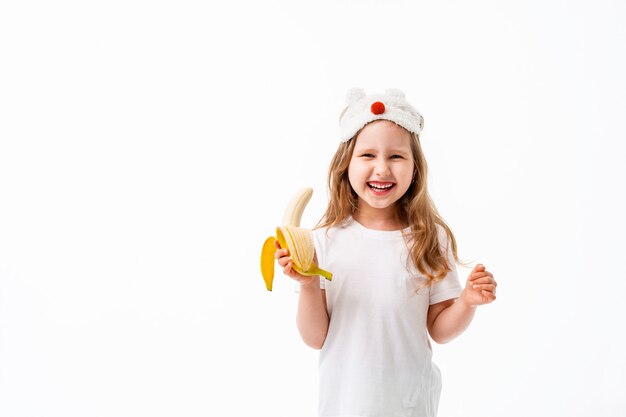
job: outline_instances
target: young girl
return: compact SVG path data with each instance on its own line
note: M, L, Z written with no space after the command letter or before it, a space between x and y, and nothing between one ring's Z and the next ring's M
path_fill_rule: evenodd
M456 272L457 253L455 237L437 211L427 191L427 166L420 144L419 134L423 126L423 117L407 102L401 90L387 90L384 94L368 95L361 89L351 89L347 95L347 106L340 118L341 143L331 163L328 178L330 201L322 220L314 231L316 261L320 267L333 272L333 281L301 275L294 271L288 251L277 244L276 257L285 274L299 282L298 328L305 343L319 350L319 415L330 417L428 417L436 415L441 389L441 374L433 362L429 335L436 343L447 343L468 328L477 306L495 301L496 281L483 265L476 265L462 288Z

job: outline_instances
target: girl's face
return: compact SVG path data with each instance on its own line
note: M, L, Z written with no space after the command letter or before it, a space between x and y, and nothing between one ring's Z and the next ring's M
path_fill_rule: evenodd
M395 213L395 203L406 193L412 182L415 164L410 144L411 136L408 131L392 122L385 120L378 120L365 126L358 135L348 169L348 175L349 181L358 198L358 211L362 214L378 215L383 214L392 217Z

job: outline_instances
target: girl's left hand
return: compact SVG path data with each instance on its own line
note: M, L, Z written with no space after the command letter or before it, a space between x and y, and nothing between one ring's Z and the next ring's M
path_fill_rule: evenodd
M473 306L483 305L493 302L496 298L496 290L497 284L493 276L493 274L486 270L485 266L479 263L471 272L466 283L466 286L459 298L468 305Z

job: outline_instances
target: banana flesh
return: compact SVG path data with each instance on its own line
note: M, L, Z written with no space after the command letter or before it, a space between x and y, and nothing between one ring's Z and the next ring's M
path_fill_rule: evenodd
M291 199L284 213L282 224L284 226L292 226L299 227L303 213L311 198L313 193L313 188L307 187L299 190Z
M300 227L301 218L305 208L311 198L313 190L307 187L298 191L290 201L284 213L283 220L283 225L276 228L276 236L269 236L263 244L260 263L262 275L268 291L272 290L274 274L274 265L275 241L277 240L282 248L287 248L293 261L293 269L300 274L310 276L323 276L328 280L332 280L332 273L318 267L314 261L315 251L312 232L308 229Z

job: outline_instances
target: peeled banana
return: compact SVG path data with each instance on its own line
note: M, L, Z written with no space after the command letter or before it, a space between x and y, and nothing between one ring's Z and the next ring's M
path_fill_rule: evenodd
M262 248L260 263L262 275L268 291L272 290L274 274L274 254L276 250L274 243L277 239L282 248L287 248L293 261L293 269L300 274L310 276L320 275L332 281L332 273L318 267L314 261L315 251L312 232L308 229L300 227L301 218L305 208L311 198L313 190L307 187L300 190L296 193L289 203L283 217L283 225L276 228L276 236L271 236L266 239Z

